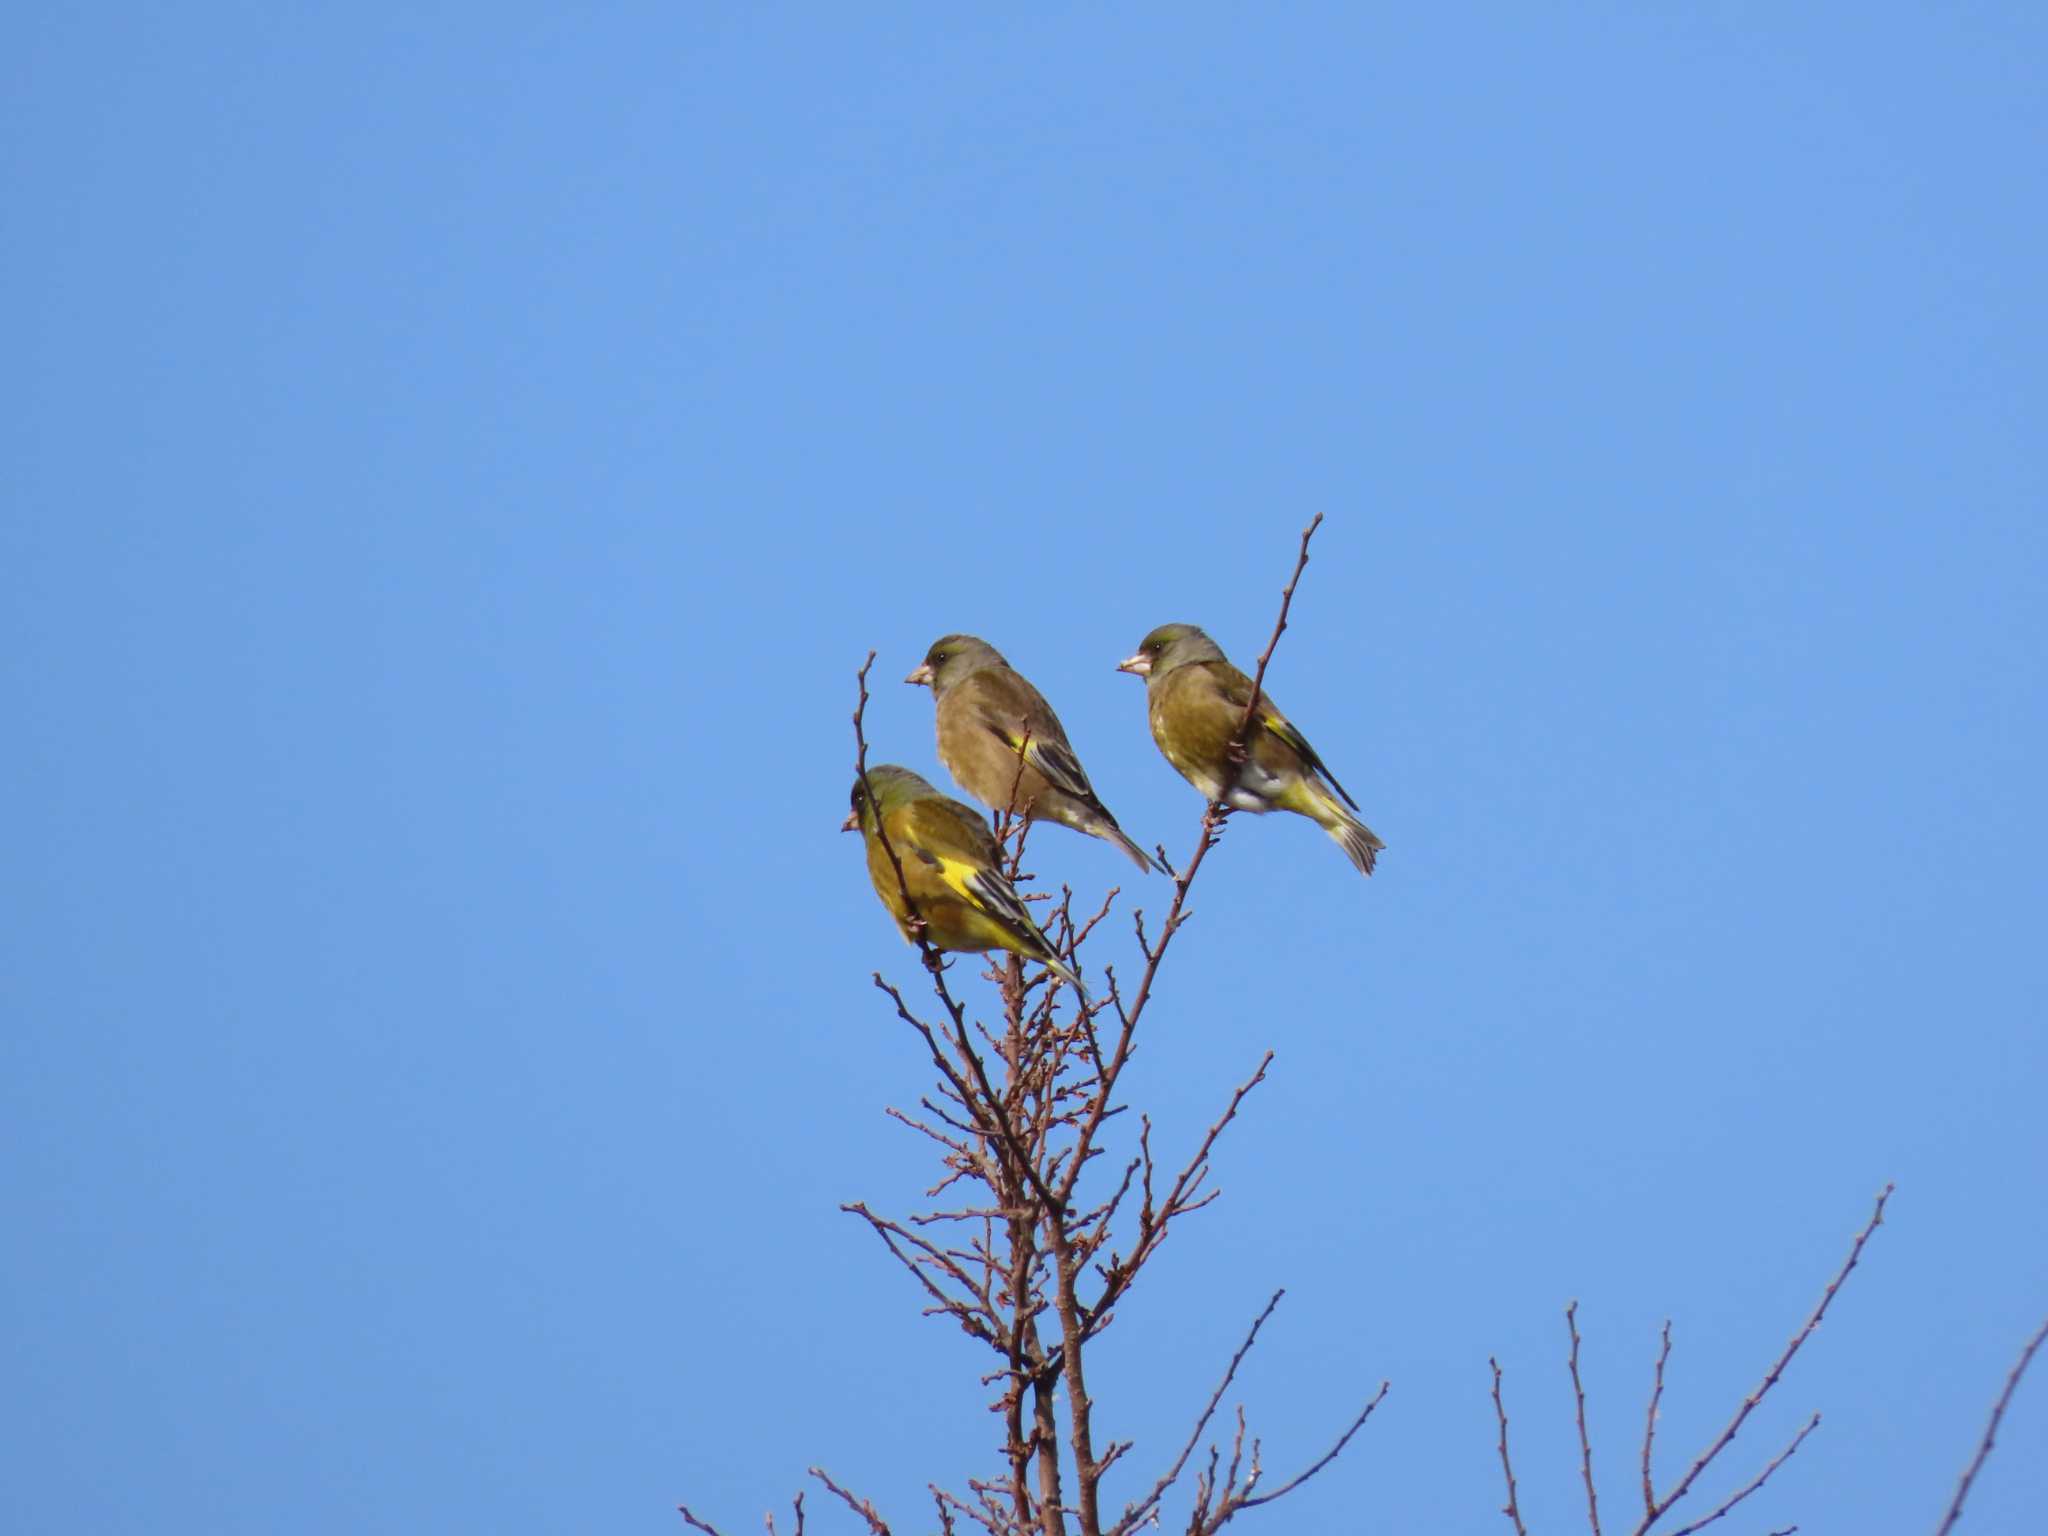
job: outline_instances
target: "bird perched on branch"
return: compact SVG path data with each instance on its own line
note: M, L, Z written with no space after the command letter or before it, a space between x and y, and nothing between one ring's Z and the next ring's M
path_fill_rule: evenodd
M954 634L935 641L921 664L904 679L909 684L931 686L935 697L938 753L953 777L970 795L992 810L1012 809L1027 818L1052 821L1114 844L1148 872L1156 863L1121 828L1095 792L1056 715L1041 694L991 646L976 637Z
M1253 681L1228 661L1220 648L1199 627L1169 623L1153 630L1117 669L1145 678L1149 723L1157 745L1170 764L1211 801L1258 814L1280 809L1309 817L1323 827L1362 873L1370 876L1383 843L1356 814L1356 805L1301 733L1277 709L1262 690L1247 733L1241 764L1233 760L1232 746L1252 699Z
M916 942L912 918L923 919L925 939L938 950L984 953L997 948L1039 961L1087 998L1079 976L1060 959L1001 869L1001 851L986 823L974 809L937 791L919 775L896 764L869 767L865 783L856 777L851 794L852 812L841 829L863 832L868 869L877 894L909 940ZM888 853L892 848L902 869L901 881Z

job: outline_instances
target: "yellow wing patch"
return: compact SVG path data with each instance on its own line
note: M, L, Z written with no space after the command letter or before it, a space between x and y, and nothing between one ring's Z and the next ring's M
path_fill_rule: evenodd
M941 879L953 890L978 910L985 910L985 904L969 884L978 872L978 866L959 860L939 856L939 870Z

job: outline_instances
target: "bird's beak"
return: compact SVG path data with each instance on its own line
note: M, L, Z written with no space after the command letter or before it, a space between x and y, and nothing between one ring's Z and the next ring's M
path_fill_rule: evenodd
M933 682L933 669L928 661L921 664L903 679L906 684L922 686L931 686Z
M1128 657L1117 665L1116 670L1133 674L1142 678L1148 677L1152 668L1152 663L1142 652Z
M858 812L853 812L843 821L840 831L845 832L858 830Z

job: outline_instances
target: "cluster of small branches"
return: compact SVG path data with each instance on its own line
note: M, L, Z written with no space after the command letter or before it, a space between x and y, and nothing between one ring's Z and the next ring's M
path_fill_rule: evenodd
M1761 1489L1821 1424L1821 1414L1813 1412L1784 1446L1757 1473L1703 1513L1679 1526L1659 1528L1727 1449L1815 1331L1881 1222L1895 1186L1887 1184L1877 1197L1873 1211L1806 1320L1739 1405L1721 1432L1660 1495L1653 1470L1655 1440L1672 1346L1672 1323L1664 1321L1647 1404L1639 1455L1641 1515L1631 1515L1630 1536L1690 1536L1719 1521ZM1564 1311L1568 1335L1567 1369L1574 1399L1580 1477L1591 1536L1604 1536L1580 1364L1581 1336L1577 1326L1578 1304L1574 1299ZM1948 1536L1958 1522L1969 1488L1992 1448L1999 1424L2023 1373L2048 1334L2046 1322L2026 1346L2010 1374L1979 1445L1935 1536ZM1506 1500L1500 1509L1519 1536L1527 1536L1508 1439L1508 1416L1502 1390L1503 1373L1497 1359L1490 1359L1493 1402ZM1768 1536L1794 1536L1797 1525L1774 1528Z

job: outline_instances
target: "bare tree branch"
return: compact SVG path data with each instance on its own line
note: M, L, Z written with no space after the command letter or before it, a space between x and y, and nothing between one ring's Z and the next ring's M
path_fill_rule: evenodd
M1277 1500L1299 1487L1334 1461L1371 1415L1390 1390L1390 1381L1383 1380L1377 1391L1324 1455L1298 1475L1270 1493L1241 1500L1238 1508L1251 1508Z
M1652 1470L1652 1451L1660 1402L1664 1390L1665 1368L1671 1352L1671 1321L1667 1318L1663 1324L1660 1351L1655 1365L1653 1390L1648 1403L1641 1457L1642 1489L1646 1518L1654 1519L1657 1513Z
M723 1536L716 1527L698 1516L686 1505L680 1504L676 1507L687 1525L710 1536Z
M890 1528L875 1510L871 1502L859 1498L836 1483L821 1467L813 1466L807 1469L809 1473L865 1520L871 1536L891 1536Z
M1576 1326L1577 1300L1573 1299L1564 1312L1570 1337L1569 1371L1576 1402L1576 1421L1581 1457L1581 1468L1586 1494L1589 1520L1592 1536L1602 1536L1595 1483L1592 1467L1592 1455L1585 1414L1585 1397L1579 1367L1580 1336Z
M1723 1517L1735 1506L1762 1487L1768 1479L1799 1447L1811 1432L1819 1426L1822 1417L1816 1412L1797 1433L1787 1447L1762 1470L1752 1482L1735 1493L1701 1519L1672 1532L1670 1536L1688 1536Z
M1295 589L1309 559L1309 542L1324 517L1319 511L1301 533L1298 558L1293 573L1284 589L1276 626L1266 647L1258 659L1252 680L1252 690L1243 716L1233 738L1230 756L1240 764L1244 761L1245 743L1262 695L1263 679L1280 638L1285 631Z
M1507 1489L1507 1502L1501 1510L1511 1521L1519 1536L1528 1536L1519 1511L1516 1482L1512 1468L1508 1445L1508 1420L1501 1391L1502 1373L1496 1358L1490 1357L1489 1362L1492 1372L1492 1395L1499 1430L1498 1449Z
M1936 1536L1946 1536L1958 1524L1970 1488L1993 1448L2000 1423L2022 1377L2048 1335L2048 1321L2044 1321L2025 1346L2009 1374L1993 1410L1975 1454L1962 1476L1951 1504L1941 1524L1937 1529Z
M1855 1238L1845 1262L1827 1286L1804 1326L1795 1334L1754 1391L1747 1396L1719 1437L1703 1452L1673 1490L1648 1511L1635 1529L1634 1536L1645 1536L1651 1525L1687 1493L1697 1478L1731 1442L1747 1418L1777 1382L1795 1354L1820 1323L1829 1305L1859 1260L1862 1250L1882 1220L1885 1207L1895 1187L1888 1182L1877 1198L1871 1217Z
M1163 1497L1179 1476L1235 1375L1236 1370L1253 1346L1260 1330L1285 1294L1284 1288L1275 1291L1251 1325L1246 1337L1233 1356L1176 1459L1145 1497L1128 1506L1112 1529L1112 1536L1121 1536L1135 1527Z

